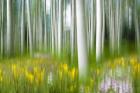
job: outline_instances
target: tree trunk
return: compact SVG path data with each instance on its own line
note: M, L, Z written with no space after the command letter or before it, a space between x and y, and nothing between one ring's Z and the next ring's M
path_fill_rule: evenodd
M87 42L86 38L87 40L86 35L86 28L85 21L86 23L85 19L85 15L84 4L84 0L76 0L76 7L77 21L77 39L78 53L78 59L79 73L79 78L80 80L85 79L86 79L87 75L88 63L88 54L87 51L88 53L87 44L86 42Z
M4 20L3 22L4 18L4 0L1 0L1 33L0 31L1 35L1 54L3 57L4 44L4 40L3 42L4 39L4 35L3 37L4 33L3 35L4 25Z
M29 0L26 0L27 14L27 18L28 28L29 42L29 46L30 56L34 55L33 54L32 40L32 29L31 24L31 20L30 16L31 18L30 11L30 7Z
M44 0L44 50L46 51L48 49L47 42L47 23L46 20L47 22L46 17L46 0Z
M137 5L136 1L134 1L135 5L134 6L134 23L135 21L134 25L135 23L135 28L136 38L136 42L137 46L138 54L140 54L140 36L139 29L138 16L137 11L136 7L137 9Z
M71 21L72 19L71 24L71 28L70 35L71 39L70 37L71 43L71 60L73 63L74 57L74 51L75 45L74 47L75 43L75 11L76 13L75 9L76 11L75 0L72 0L71 3L72 10L70 11L72 11L71 14L72 12Z
M105 0L102 0L102 54L104 51L104 43L105 39L104 41L105 37Z
M100 0L96 0L96 61L100 61L99 60L101 57L101 48L102 50L101 45L101 33L102 35L101 28L101 19L102 21L101 16L101 1Z
M54 33L54 29L55 31L54 26L54 0L51 0L51 39L52 43L50 44L52 44L51 48L52 46L51 51L52 49L52 54L54 54L55 46Z
M112 6L113 2L114 1L110 0L109 5L109 39L110 43L109 41L110 45L110 47L111 51L110 49L112 55L113 54L114 56L115 48L115 44L114 46L115 41L115 37L114 24L114 17L113 4Z
M63 0L59 0L59 14L58 27L58 56L62 55L61 54L62 46L61 47L62 43L62 38L63 34L62 36L63 30L63 3L64 1Z
M42 9L41 8L42 4L42 0L38 0L38 28L39 30L38 31L39 35L38 33L39 37L39 51L42 51L42 47L43 43L42 45L43 40L43 36L42 23Z
M58 52L58 48L59 50L58 43L58 26L59 16L58 11L59 13L58 7L59 5L58 0L54 0L54 1L53 5L54 3L53 7L54 11L53 9L53 17L54 31L54 47L55 53L57 56Z
M91 29L90 33L91 31L90 38L90 50L92 54L94 48L95 34L95 29L96 31L95 26L95 21L96 23L95 16L96 18L95 13L96 15L95 7L96 9L95 4L95 0L91 0Z
M21 14L21 54L23 54L24 50L24 0L22 0L22 4L21 5L22 9Z
M7 39L6 46L7 50L6 53L8 57L10 55L11 47L11 33L12 29L11 22L11 16L12 18L11 13L11 0L7 0L7 31L6 35Z

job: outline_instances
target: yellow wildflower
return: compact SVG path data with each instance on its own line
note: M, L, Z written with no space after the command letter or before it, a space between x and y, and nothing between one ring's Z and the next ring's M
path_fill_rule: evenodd
M0 82L2 82L3 78L4 77L0 76Z
M130 59L130 63L133 67L136 63L137 61L137 58L135 57L131 57Z
M34 75L26 70L25 73L25 75L27 79L30 83L33 83L34 79Z
M3 79L2 73L2 69L0 69L0 81L4 80Z
M34 74L38 73L38 68L36 67L32 68L34 69Z
M12 64L12 70L15 70L16 68L16 64Z
M16 64L12 64L12 72L14 76L14 78L18 78L19 74L19 70L17 69L17 65Z
M63 68L64 72L68 72L68 65L67 64L63 64Z
M140 73L140 64L138 64L138 73Z
M126 66L125 65L125 62L123 60L122 62L122 67Z
M37 73L36 79L37 83L38 84L42 83L44 79L44 74L45 70L43 69L41 72Z
M36 67L34 67L34 74L36 83L38 84L42 83L42 82L44 79L44 75L45 69L42 70Z
M118 65L119 65L123 67L125 66L125 61L123 57L119 59L117 59L118 63L117 61Z
M136 74L138 70L138 65L136 63L133 67L133 71L134 69L133 73Z
M74 68L72 68L69 73L70 73L70 76L73 80L76 76L76 69Z

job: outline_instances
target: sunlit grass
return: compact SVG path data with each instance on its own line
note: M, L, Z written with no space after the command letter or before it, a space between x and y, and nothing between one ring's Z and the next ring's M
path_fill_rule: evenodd
M124 91L123 88L125 86L125 90L131 93L130 91L131 91L132 89L133 93L139 93L140 91L140 65L139 61L136 56L135 57L134 55L127 58L123 57L119 57L114 59L109 60L106 62L99 63L89 67L89 76L85 85L79 85L78 76L78 70L77 66L71 66L64 61L65 62L59 62L54 59L40 58L27 58L23 59L19 58L11 59L1 60L0 67L0 92L3 93L55 93L76 93L80 92L87 93L98 93L99 91L102 93L106 93L106 91L118 91L121 93L120 91ZM120 87L122 83L126 84L124 86ZM131 90L127 90L128 88L129 86ZM116 90L115 86L116 87L118 87L118 90ZM114 82L115 83L110 83L110 82Z

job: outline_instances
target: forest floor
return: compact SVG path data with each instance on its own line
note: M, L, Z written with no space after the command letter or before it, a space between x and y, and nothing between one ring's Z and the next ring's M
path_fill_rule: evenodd
M140 93L140 64L136 56L132 56L128 58L122 57L116 58L103 63L95 64L91 65L90 69L89 67L89 72L90 74L85 85L80 86L80 90L79 91L78 74L78 70L76 66L71 66L66 62L68 61L59 61L50 57L49 55L43 55L37 54L35 57L31 58L15 58L0 60L0 92L3 93L55 93L79 93L77 92L84 93Z

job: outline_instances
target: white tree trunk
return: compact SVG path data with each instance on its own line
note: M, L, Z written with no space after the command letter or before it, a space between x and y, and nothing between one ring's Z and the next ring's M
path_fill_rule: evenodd
M51 0L51 42L52 40L51 45L51 49L53 55L54 53L54 48L55 50L54 46L55 48L54 43L54 0Z
M87 43L85 42L87 42L86 38L87 40L86 35L86 28L85 21L86 23L85 19L85 15L84 4L84 0L76 0L76 7L77 21L77 39L78 53L78 59L79 73L79 79L85 78L84 79L87 77L87 70L88 62L88 58L87 49L88 51L87 47Z
M62 55L61 54L62 46L62 39L63 25L63 3L64 1L63 0L59 0L59 14L58 27L58 56Z
M38 21L39 25L38 23L39 32L38 30L39 34L39 49L41 52L42 48L43 43L42 45L43 37L42 24L42 20L40 11L41 11L40 9L39 14L39 23Z
M6 44L7 50L6 54L7 52L7 55L9 55L11 50L11 30L12 32L11 23L11 0L7 0L7 33L6 34L7 40Z
M56 55L58 52L58 47L59 49L58 44L58 22L57 24L59 17L57 8L58 10L58 7L57 7L59 3L58 2L57 4L58 0L53 0L53 29L54 33L53 31L54 35L54 51Z
M48 1L44 0L44 49L46 52L47 46L47 28L46 25L47 27L46 16L46 2Z
M95 29L96 31L95 26L95 21L96 23L95 16L96 18L95 13L96 15L94 7L95 8L96 8L95 5L95 0L91 0L91 29L90 33L91 31L90 38L90 48L91 50L89 51L94 52L92 50L94 49L94 45L95 35Z
M1 55L3 55L4 44L3 39L4 38L3 33L3 23L4 15L3 17L4 13L3 15L4 11L3 13L4 9L4 0L1 0L1 23L2 21L1 28Z
M134 22L135 26L136 40L137 45L138 55L140 52L140 36L139 29L138 16L137 11L136 7L137 9L137 4L135 0L134 4L135 2L135 6L134 9L135 7L134 12L134 20L135 24Z
M100 61L99 60L101 56L101 49L102 51L101 44L101 33L102 35L101 30L101 0L96 0L96 61Z
M105 33L105 0L102 0L102 11L103 9L102 14L102 54L104 51L104 45Z
M29 41L29 46L30 56L34 55L33 54L32 41L32 33L31 30L32 32L31 28L32 30L31 26L31 22L30 13L30 9L29 0L26 0L27 14L27 19L28 27Z
M136 13L135 14L135 28L136 38L137 48L139 51L140 43L140 36L139 29L138 24L139 26L138 21L138 19Z
M38 31L39 35L38 33L39 37L39 51L43 51L42 50L43 41L42 43L43 40L43 35L42 22L42 9L41 8L42 4L42 0L38 0L38 26L39 30Z
M114 16L113 7L112 8L113 4L112 6L113 2L114 1L110 0L109 5L109 39L110 43L109 41L110 45L111 53L114 54L115 48L115 44L114 46L115 41L115 37L114 24L114 18L115 20Z
M21 46L20 44L21 48L21 54L23 54L24 50L24 0L22 0L22 4L21 5L22 9L21 14Z
M90 48L89 42L90 44L89 40L89 36L90 28L90 16L89 11L89 7L88 3L89 5L89 0L84 0L84 7L85 15L84 13L85 19L85 23L86 29L86 33L87 37L86 35L87 39L86 38L87 41L86 42L88 50L89 53L89 46Z
M35 16L36 11L34 14L33 21L33 44L35 51L36 49L36 14Z
M115 26L116 35L117 49L119 55L120 49L120 45L121 31L121 0L119 0L117 1L116 14L116 28Z
M74 48L75 42L74 44L75 38L75 34L74 36L75 32L75 8L76 10L75 4L75 0L72 0L71 3L72 10L70 11L72 11L71 14L72 12L71 18L72 22L71 20L71 28L70 35L71 39L70 37L71 43L71 61L73 61L74 55Z

